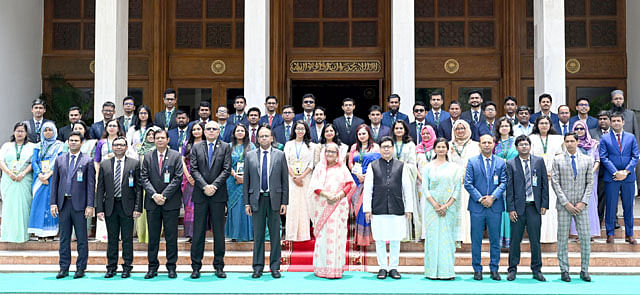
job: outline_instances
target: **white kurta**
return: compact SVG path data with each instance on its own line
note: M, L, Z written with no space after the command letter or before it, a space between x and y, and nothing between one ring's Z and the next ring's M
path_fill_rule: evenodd
M407 221L405 215L392 215L388 214L382 215L377 215L373 214L371 218L371 229L374 241L400 241L405 237ZM372 204L374 175L372 171L371 165L369 165L365 177L363 193L363 212L372 212ZM404 209L405 213L409 213L413 212L413 198L412 198L414 187L406 169L403 169L402 182L402 190L404 205ZM384 161L384 159L379 160Z

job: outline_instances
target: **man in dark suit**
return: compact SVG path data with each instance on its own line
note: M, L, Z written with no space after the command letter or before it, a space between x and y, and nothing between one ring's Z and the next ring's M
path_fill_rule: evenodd
M550 94L545 93L540 95L538 99L541 111L533 114L529 117L530 123L535 123L536 119L541 115L545 115L551 117L552 125L555 126L559 125L558 121L559 121L557 114L551 111L552 102L552 98Z
M351 98L345 98L342 102L342 108L344 115L335 119L333 123L337 130L341 141L349 147L356 142L356 130L358 126L365 123L364 121L353 114L355 107L355 100Z
M176 151L168 149L168 138L166 130L160 129L154 135L156 150L150 152L145 155L141 172L141 181L146 193L144 202L144 206L147 211L147 216L149 235L148 254L148 270L144 279L150 279L156 276L159 265L158 256L158 251L161 233L163 229L166 242L166 265L169 278L177 278L176 263L178 256L177 242L178 224L178 218L182 202L181 186L183 174L181 155Z
M461 114L461 118L469 122L471 126L476 126L478 123L486 120L486 118L482 111L482 107L483 99L481 91L477 90L472 90L468 92L468 102L471 107L472 108L466 111Z
M435 91L430 94L430 102L431 108L426 115L425 120L435 128L439 125L440 122L445 120L450 117L449 113L441 109L444 102L443 93Z
M315 109L316 105L316 99L314 95L310 93L308 93L303 95L302 100L302 104L303 112L295 115L294 119L293 117L293 122L295 122L299 120L302 120L309 125L312 123L313 119L313 110Z
M589 130L589 132L592 138L599 141L601 140L602 136L607 135L610 131L610 120L609 116L610 114L608 110L603 110L599 112L597 121L598 121L597 127ZM606 203L605 190L604 173L605 169L601 167L598 171L598 181L597 185L598 201L598 214L601 224L604 223L605 211ZM621 228L616 218L614 226L615 229Z
M413 112L415 120L409 124L409 133L413 140L414 144L419 144L422 140L421 135L421 131L427 124L431 125L434 129L436 129L435 125L430 124L425 120L426 112L426 106L420 100L414 104L413 108Z
M570 125L572 126L576 121L581 120L587 124L587 128L591 130L598 127L598 120L594 117L587 115L590 110L590 103L589 99L585 97L577 98L576 105L577 115L570 118Z
M273 135L269 127L263 124L258 131L259 143L259 148L246 154L245 165L245 172L243 176L243 200L247 215L253 216L254 245L253 250L253 271L252 278L260 278L264 268L265 258L264 254L265 236L265 223L268 224L270 234L270 266L272 278L280 278L280 264L281 252L279 231L280 227L280 215L285 215L289 198L288 169L284 153L272 147Z
M504 210L504 195L507 179L505 169L505 162L492 154L494 146L493 135L485 134L480 137L481 155L471 158L467 165L464 180L464 187L469 193L468 211L470 211L472 248L472 264L474 271L474 280L482 280L482 266L481 262L482 242L485 226L488 228L490 244L490 263L491 279L496 280L501 280L498 272L500 257L500 230L502 214Z
M276 96L267 96L265 100L265 104L266 114L261 117L258 124L260 125L264 124L268 124L272 129L276 126L281 125L284 121L281 115L276 113L278 105L278 101Z
M635 192L635 186L636 176L635 169L638 163L639 153L637 142L635 136L631 133L624 131L623 127L625 123L624 117L622 113L612 113L610 117L612 131L601 138L600 145L600 160L604 170L604 175L606 202L605 224L607 233L607 243L614 243L614 221L616 218L616 212L619 196L622 201L625 229L625 241L633 245L638 244L634 237L634 219L633 215Z
M71 250L70 245L73 226L75 230L77 241L78 256L76 260L76 271L74 278L82 278L86 269L88 257L87 218L94 215L95 169L91 157L80 152L83 138L79 132L72 132L69 137L69 152L61 155L57 158L53 170L53 174L50 180L51 190L50 207L53 218L59 217L60 240L59 251L59 257L60 270L56 277L58 279L68 276L69 267L71 262Z
M400 96L397 94L392 94L387 97L387 102L389 110L383 113L382 116L381 124L391 128L394 122L398 120L402 120L409 124L410 124L409 118L406 114L399 112L401 100Z
M312 142L319 144L323 129L326 124L326 110L323 106L318 106L314 109L313 116L313 122L309 128Z
M53 122L53 121L45 119L43 116L46 112L46 106L44 101L38 98L38 99L33 100L31 110L33 117L26 122L28 126L28 135L29 141L36 143L40 142L40 135L43 124L50 121Z
M530 154L531 140L525 135L521 135L516 138L515 144L520 156L508 161L506 165L507 178L506 193L506 205L511 223L511 242L509 250L509 264L507 280L511 281L516 279L517 267L520 262L520 255L521 243L525 227L526 227L530 243L531 253L531 267L534 279L541 281L546 281L541 271L542 264L540 240L542 215L546 214L549 207L549 186L544 159Z
M169 147L173 150L177 151L180 153L182 152L182 148L184 144L188 139L189 135L189 120L188 116L184 111L180 110L176 110L176 119L177 127L172 129L168 130L169 142Z
M229 113L229 116L226 122L234 125L238 123L243 123L246 127L248 124L247 117L247 113L243 112L246 106L246 99L243 95L239 95L235 97L234 102L234 110L233 114Z
M570 119L570 111L571 111L568 105L562 105L558 107L558 124L554 126L558 134L565 135L568 133L572 132L573 126Z
M219 124L213 121L206 124L204 132L206 140L194 145L190 153L191 172L195 182L192 198L194 205L194 227L193 242L191 248L192 273L190 278L199 279L201 270L208 220L211 219L214 238L214 254L213 267L218 278L227 278L224 272L225 236L225 212L228 195L226 181L231 171L231 152L229 144L219 140Z
M82 115L80 107L77 106L73 106L69 109L68 114L69 124L64 126L58 130L58 135L57 140L64 142L68 139L69 135L72 131L72 124L82 119Z
M115 113L115 104L110 101L106 101L102 106L102 110L103 120L93 123L90 129L90 138L95 139L99 139L101 138L106 126L106 122L112 119Z
M596 140L600 141L602 136L609 133L610 129L610 112L606 110L603 110L598 113L597 122L598 122L596 127L589 130L589 132L592 138Z
M493 136L495 133L497 128L496 123L497 108L496 104L491 101L486 101L488 102L483 103L482 109L486 119L476 124L476 128L478 136L479 137L483 135L488 134Z
M248 124L246 125L247 127L248 134L245 136L248 136L251 143L252 143L257 146L257 132L259 125L258 121L259 123L261 113L260 109L256 107L252 107L248 110L247 115L247 120Z
M118 118L119 123L123 128L125 135L130 127L135 125L137 119L135 115L135 108L136 110L135 102L135 98L131 96L127 96L123 98L123 108L124 114Z
M128 144L125 137L118 137L113 141L112 146L115 157L101 162L99 170L95 205L98 219L106 222L108 237L107 259L108 263L105 278L111 278L115 276L117 270L118 256L118 240L122 238L122 255L124 260L122 278L129 278L133 262L133 236L134 220L142 214L142 189L140 185L140 168L139 161L125 156Z
M223 105L219 105L217 109L216 116L217 120L220 130L220 136L223 141L229 143L231 140L231 136L234 128L234 124L228 122L229 115L227 107Z
M288 141L290 137L293 132L293 124L295 116L294 110L293 106L289 105L285 105L282 110L283 112L282 117L283 115L283 124L277 126L272 129L275 139L275 141L283 145Z
M369 126L372 131L373 138L375 142L380 143L380 141L383 137L391 135L391 131L390 127L381 124L382 116L382 109L379 105L374 105L369 108L369 112L368 117L370 121L370 125Z
M177 95L175 90L171 88L167 88L164 93L163 99L165 106L165 110L159 112L155 114L154 119L154 124L162 129L167 130L173 129L177 127L176 117L177 117L176 109L177 103Z

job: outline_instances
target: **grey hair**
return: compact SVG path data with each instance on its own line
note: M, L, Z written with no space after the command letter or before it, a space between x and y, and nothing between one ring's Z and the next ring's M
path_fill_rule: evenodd
M624 91L617 89L611 92L611 97L612 99L615 95L619 94L623 96L624 98Z

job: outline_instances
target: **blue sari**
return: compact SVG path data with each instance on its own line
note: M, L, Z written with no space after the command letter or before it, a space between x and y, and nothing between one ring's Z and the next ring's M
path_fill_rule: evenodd
M357 246L368 246L373 240L371 230L371 224L366 221L362 205L363 201L362 195L364 186L364 183L360 183L356 175L352 175L353 178L357 186L356 190L353 196L352 204L354 205L354 212L356 212L355 224L356 230L355 238ZM369 164L381 157L380 153L364 153L362 156L354 157L354 163L360 163L362 168L362 175L366 174Z
M253 232L252 217L247 215L246 216L245 207L243 203L243 184L236 184L235 178L231 174L227 180L228 200L228 207L227 218L225 228L225 237L240 241L249 241L253 240ZM234 145L232 149L232 169L236 171L237 164L244 161L244 145ZM255 149L255 147L251 142L248 151Z

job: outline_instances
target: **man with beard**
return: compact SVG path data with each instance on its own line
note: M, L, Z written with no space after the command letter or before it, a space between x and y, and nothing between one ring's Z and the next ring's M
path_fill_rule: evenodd
M249 133L248 135L251 143L258 145L257 144L257 131L259 126L258 121L259 123L261 113L260 109L256 107L251 107L247 113L248 126L247 128Z
M370 127L372 131L372 135L375 142L379 143L381 138L385 137L390 135L390 127L381 124L382 116L382 109L379 105L374 105L369 108L369 112L368 117L371 123L369 127Z
M482 93L478 90L473 90L468 93L468 102L472 108L466 111L461 114L461 118L464 119L468 122L472 122L471 126L476 126L478 123L487 120L481 109L481 104L482 106L483 100Z
M444 121L450 117L449 113L441 109L443 102L443 94L439 92L432 92L430 96L430 101L431 109L426 115L426 121L433 126L437 127L439 125L440 121Z
M563 136L571 132L573 128L573 124L571 124L570 117L570 110L569 106L565 105L562 105L558 107L558 124L553 126L559 134L563 135Z
M177 127L169 130L168 132L169 140L170 138L169 145L170 149L181 152L184 144L188 139L189 130L189 120L188 116L185 112L181 110L176 110L176 117Z
M632 133L636 139L636 142L640 142L640 127L634 112L628 109L624 105L624 92L621 90L615 90L611 92L611 98L612 108L610 111L612 114L617 112L623 114L624 123L623 130L626 132ZM636 179L638 188L640 194L640 178ZM635 169L637 173L640 173L640 170L637 166Z
M281 115L276 112L278 105L278 101L276 96L267 96L265 99L265 104L266 114L260 118L258 125L267 124L272 128L279 125L283 124L283 119Z
M229 116L228 120L227 118L227 123L230 123L234 125L238 123L242 123L243 124L248 125L247 117L247 113L243 112L246 106L246 99L243 95L239 95L235 97L234 101L234 105L233 105L235 110L234 114Z
M545 93L540 95L538 99L541 110L540 112L535 113L530 115L530 122L535 124L535 120L541 115L545 115L550 117L552 122L553 126L557 126L558 124L559 118L558 120L558 115L552 112L551 111L552 102L552 98L550 94Z
M409 118L406 114L399 112L401 97L397 94L392 94L387 98L388 108L389 106L389 111L383 113L381 124L390 127L398 120L402 120L409 124L410 124Z
M313 119L314 123L312 123L310 127L309 125L311 138L313 143L319 143L321 137L321 133L326 123L325 121L326 117L326 110L324 107L318 106L314 109L313 115Z
M516 116L516 112L517 108L518 107L516 98L512 96L507 96L504 101L504 105L505 117L510 121L512 125L515 125L518 121Z
M533 124L530 124L530 110L528 106L519 106L516 113L518 120L518 124L514 125L513 128L514 138L520 135L524 135L528 136L532 133Z
M578 114L570 118L570 123L572 127L576 121L581 120L587 124L587 128L590 130L598 127L598 120L595 118L588 115L590 108L590 103L589 99L585 97L577 98L576 106L576 110Z

